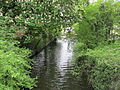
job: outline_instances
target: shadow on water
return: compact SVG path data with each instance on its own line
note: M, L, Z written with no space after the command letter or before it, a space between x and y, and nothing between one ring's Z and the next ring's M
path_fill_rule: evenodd
M38 80L37 87L32 90L92 90L88 84L87 81L86 76L83 77L82 80L78 80L70 74L70 71L72 68L71 64L73 52L72 48L73 44L73 42L67 39L60 39L55 43L53 43L46 47L44 50L34 57L36 63L35 64L32 71L32 76L34 77L38 77Z

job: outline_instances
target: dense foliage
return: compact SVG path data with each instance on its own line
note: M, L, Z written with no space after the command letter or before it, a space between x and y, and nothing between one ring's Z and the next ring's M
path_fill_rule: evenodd
M50 41L59 36L60 31L65 28L73 25L75 32L75 35L73 35L74 33L70 34L74 36L76 36L77 42L74 48L76 61L75 65L75 69L73 74L81 76L85 71L88 75L88 79L95 89L96 90L105 90L109 88L112 88L116 90L119 90L120 75L119 46L120 46L119 42L120 16L120 2L114 2L111 0L104 2L104 0L99 0L93 3L89 3L89 0L51 0L1 0L0 3L0 89L5 90L19 90L25 88L31 89L35 84L34 79L30 78L29 74L29 70L31 69L32 60L28 58L30 54L30 50L24 48L20 48L19 45L32 42L34 38L35 40L39 38L42 45L45 41Z
M92 73L91 80L94 88L95 86L96 90L107 90L109 88L114 88L115 90L119 90L120 88L120 84L119 86L120 82L120 59L119 61L120 57L120 52L119 50L120 46L119 41L118 43L111 44L111 45L101 46L97 47L95 50L89 50L86 55L91 56L89 57L93 57L94 58L90 60L95 60L92 62L96 62L94 63L95 65L92 69L91 75Z
M67 2L63 0L22 0L5 0L7 1L2 0L1 5L1 12L3 16L7 16L11 17L14 24L18 26L19 32L17 36L17 37L22 36L24 37L20 37L25 41L28 42L32 39L36 37L40 37L42 39L49 39L56 38L59 34L60 29L64 27L68 26L76 21L76 10L74 9L75 1L76 0L68 0Z
M87 6L84 6L82 11L83 13L82 12L82 17L80 22L74 25L76 33L81 34L79 35L78 36L78 40L86 45L86 47L91 48L93 48L101 43L106 43L104 42L113 41L114 43L115 36L114 32L115 33L116 28L114 28L115 25L119 26L119 3L114 3L110 1L108 2L103 2L99 1L94 3L93 3Z
M4 17L0 17L0 89L3 90L19 90L23 88L27 88L31 89L35 84L35 83L34 79L30 78L29 73L31 72L29 71L31 68L30 64L32 64L32 62L29 58L29 56L31 52L28 50L24 48L20 48L18 47L19 43L18 41L13 40L13 37L16 31L14 27L12 26L7 27L9 26L7 25L10 25L11 21L10 23L10 18Z
M89 82L91 83L95 90L107 90L111 88L112 89L118 90L120 89L119 85L120 79L119 73L120 75L120 69L119 50L120 45L119 42L119 37L120 17L120 6L119 8L120 4L119 2L114 2L110 0L109 0L106 2L102 1L104 0L99 0L99 1L92 3L88 5L83 5L81 13L81 19L78 23L74 24L75 31L77 35L76 40L77 38L77 42L75 46L74 45L75 58L77 59L75 63L75 68L73 72L73 74L79 76L79 79L83 72L85 72L87 73Z
M58 36L61 30L62 29L72 24L77 20L76 11L74 7L75 3L76 3L75 0L67 0L69 1L61 0L0 0L0 90L18 90L26 88L32 89L35 85L35 81L29 75L31 67L32 61L29 57L31 52L30 50L24 48L20 48L23 44L32 42L34 38L35 40L40 38L41 43L39 44L43 44L45 40L46 41L50 41Z

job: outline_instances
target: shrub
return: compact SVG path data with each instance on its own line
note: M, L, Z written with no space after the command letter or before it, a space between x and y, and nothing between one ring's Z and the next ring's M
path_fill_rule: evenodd
M34 79L30 78L29 73L30 73L29 69L31 69L30 63L31 65L31 61L28 57L30 53L30 51L26 49L22 48L14 47L15 43L13 43L6 41L0 40L0 89L3 90L18 90L23 87L25 88L29 88L31 89L34 85L35 84Z
M95 58L95 66L92 68L91 79L93 86L96 90L106 90L108 88L115 88L115 90L119 90L120 89L119 85L120 81L120 50L119 52L120 48L120 44L118 43L116 43L111 45L101 46L97 47L95 50L89 50L86 55L90 56Z
M0 17L0 90L19 90L23 88L27 88L32 89L33 86L35 86L35 80L30 77L29 75L31 67L30 65L32 64L32 60L28 58L30 57L29 56L31 52L30 50L23 48L19 48L19 42L13 39L15 32L17 32L14 25L12 25L11 27L10 22L11 24L10 19L9 17Z

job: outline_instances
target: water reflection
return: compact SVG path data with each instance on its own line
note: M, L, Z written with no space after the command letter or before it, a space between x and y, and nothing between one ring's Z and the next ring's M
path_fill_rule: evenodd
M73 42L67 39L61 39L57 40L57 42L52 44L47 47L41 52L36 56L34 58L36 62L33 69L32 74L33 77L38 77L38 82L37 87L32 90L93 90L91 89L90 89L85 78L85 77L81 80L76 80L70 73L70 69L71 71L72 67L70 63L72 61L73 49L72 51Z

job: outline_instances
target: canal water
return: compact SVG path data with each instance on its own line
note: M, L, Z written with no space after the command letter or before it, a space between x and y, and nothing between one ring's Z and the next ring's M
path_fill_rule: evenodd
M72 45L73 47L74 42L73 42L68 39L58 39L56 42L49 45L37 55L34 57L35 61L35 64L32 71L32 76L38 78L37 87L32 90L92 90L89 86L87 80L86 81L86 76L82 77L82 79L81 80L77 80L74 76L72 76L70 72L72 69L72 65L71 65L73 53Z

